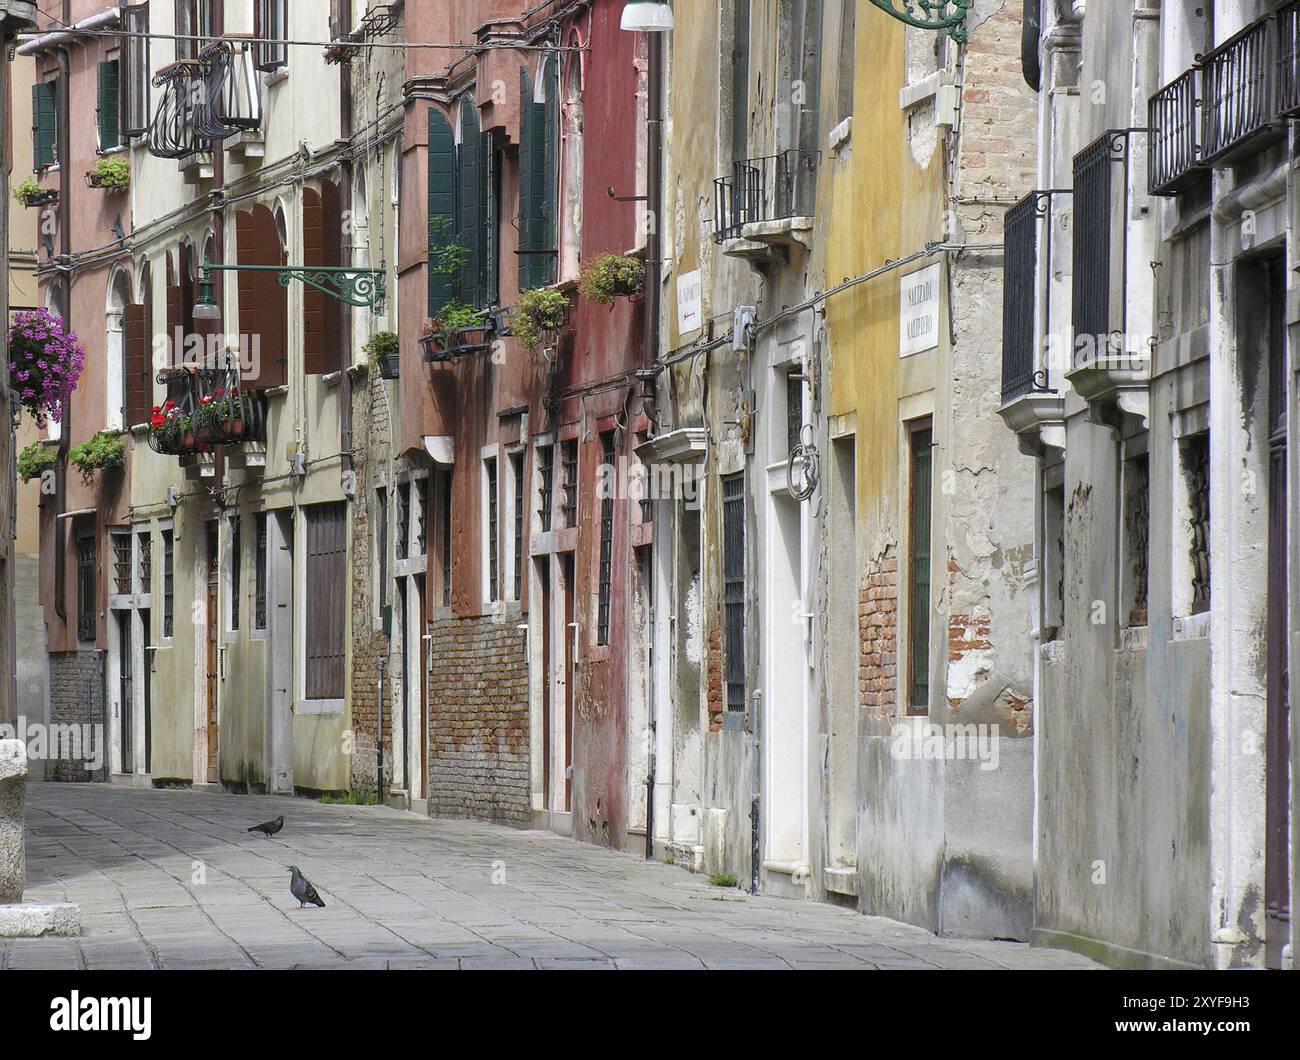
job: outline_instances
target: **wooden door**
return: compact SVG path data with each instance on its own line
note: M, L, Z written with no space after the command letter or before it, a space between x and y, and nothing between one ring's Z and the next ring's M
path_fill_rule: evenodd
M217 783L219 779L219 737L218 714L219 692L219 662L218 631L219 620L218 597L218 524L214 521L207 523L206 608L205 620L206 638L207 754L206 779L208 783Z
M538 569L541 592L541 615L542 673L546 676L542 682L542 744L543 766L543 806L549 812L551 808L552 780L551 776L553 728L551 712L552 686L553 628L550 557L543 556L538 563Z
M565 695L564 710L565 717L564 750L565 782L564 789L564 812L570 812L572 807L572 783L574 708L577 678L577 639L578 633L575 616L575 561L572 552L561 556L564 585L564 652Z
M115 612L118 625L119 670L119 731L121 750L121 771L125 774L134 773L134 739L133 724L134 712L133 671L132 612L127 610Z

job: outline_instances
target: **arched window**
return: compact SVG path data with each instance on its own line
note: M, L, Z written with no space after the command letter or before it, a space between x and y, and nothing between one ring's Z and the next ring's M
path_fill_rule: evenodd
M122 430L127 426L125 413L126 399L126 371L123 326L126 307L131 301L131 281L127 271L119 266L113 269L110 275L106 300L106 331L105 428L109 430Z

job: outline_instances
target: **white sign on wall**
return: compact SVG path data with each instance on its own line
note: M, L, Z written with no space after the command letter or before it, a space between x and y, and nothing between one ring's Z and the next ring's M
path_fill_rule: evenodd
M941 266L937 263L901 277L900 285L900 358L935 349L939 345Z
M677 277L678 334L683 337L702 327L702 311L701 274L698 269Z

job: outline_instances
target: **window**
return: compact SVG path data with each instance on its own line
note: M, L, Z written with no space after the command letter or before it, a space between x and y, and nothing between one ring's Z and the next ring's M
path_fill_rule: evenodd
M439 471L439 486L438 491L440 511L440 552L442 575L442 591L443 607L451 608L452 570L452 472L448 470Z
M389 529L388 492L386 488L380 486L376 491L375 498L376 516L373 546L376 563L375 569L377 582L375 594L381 616L385 613L388 606L389 554Z
M554 468L554 446L547 445L537 447L536 454L539 488L539 504L538 513L541 531L545 533L550 531L552 526L552 511Z
M126 531L112 531L111 537L114 565L113 592L118 595L132 595L132 535Z
M137 533L138 567L141 593L148 594L152 592L152 535L147 529Z
M78 611L77 630L78 640L85 642L93 642L96 638L96 570L97 566L96 541L92 534L77 538L77 591Z
M614 507L614 489L608 485L604 490L601 505L600 541L598 583L597 643L602 646L609 643L612 571L612 554ZM616 458L614 432L610 431L601 435L602 463L606 469L613 468Z
M1182 465L1187 502L1187 513L1189 534L1187 543L1190 579L1190 610L1193 615L1209 611L1211 606L1210 551L1209 433L1203 432L1185 438L1181 443Z
M793 452L801 443L804 408L803 410L804 396L803 376L801 369L797 367L790 370L786 377L787 425L787 450Z
M416 555L422 556L426 554L427 548L427 512L429 500L429 483L427 477L415 481L417 503L416 522Z
M126 135L139 135L146 132L150 123L150 42L147 36L149 29L148 3L139 3L122 8L121 12L125 34L122 38L122 71L124 83L120 86L121 128Z
M345 224L341 193L338 184L323 178L319 191L305 186L301 194L301 214L304 266L325 269L339 268L343 265ZM304 285L301 304L304 373L310 375L329 375L343 369L344 303L311 285Z
M561 511L562 519L565 529L577 526L578 460L578 444L575 439L561 443L562 475L562 488Z
M496 272L497 241L495 235L499 210L495 194L498 184L491 134L481 132L473 93L462 96L459 108L460 142L456 150L457 162L455 192L455 240L466 252L464 264L456 278L455 293L459 300L470 306L485 307L495 300L497 287Z
M731 113L731 162L740 161L748 158L749 84L750 23L750 0L732 0L732 42L730 62L722 68L729 72Z
M346 503L311 505L305 509L306 517L305 597L308 602L305 618L305 698L312 700L343 699L344 685L346 557Z
M268 516L266 512L255 513L255 556L254 629L264 631L267 627L267 587L268 565Z
M1150 511L1148 454L1144 452L1127 456L1123 465L1123 509L1121 514L1124 539L1124 565L1121 571L1122 617L1124 625L1136 627L1145 626L1148 622L1148 576ZM1124 443L1127 450L1131 440Z
M33 119L32 131L34 152L34 170L39 171L58 163L58 101L60 81L56 79L35 84L32 89L33 99L32 111Z
M229 556L228 566L230 579L229 590L229 627L231 631L238 631L240 624L241 567L241 518L236 514L229 517L229 534L228 538Z
M856 13L857 0L841 0L841 24L840 29L837 97L837 121L843 121L852 115L854 106Z
M453 252L458 232L456 205L457 148L450 123L438 108L430 107L428 113L428 202L427 206L428 242L428 316L434 316L452 299L454 292L454 261L448 253L449 246Z
M201 38L199 39L177 39L176 44L176 53L177 59L196 57L206 44L206 40L215 36L214 0L176 0L176 11L175 18L176 32L179 38Z
M409 482L399 484L396 499L396 519L397 525L396 556L400 559L407 558L409 542L410 510L410 486Z
M1042 571L1042 639L1044 643L1060 639L1064 620L1064 557L1065 527L1064 523L1065 497L1064 486L1058 482L1053 485L1044 484L1042 513L1044 553L1041 563ZM1059 465L1052 474L1059 477L1062 470Z
M522 585L523 557L525 546L525 527L524 460L522 452L510 456L513 479L514 497L513 566L513 590L512 599L517 601L522 599Z
M486 497L487 562L486 566L488 575L487 598L491 603L499 600L499 536L498 513L498 474L497 461L495 457L484 459L484 485Z
M171 638L174 632L174 531L170 528L162 530L163 552L163 622L162 637Z
M284 43L288 38L287 0L255 0L255 16L254 37L270 39L257 45L255 51L255 60L258 70L271 71L287 66L288 46Z
M121 133L121 107L119 77L119 59L112 59L98 64L98 97L97 114L99 151L104 152L120 147L124 142Z
M535 85L526 66L521 67L521 118L519 176L519 286L521 290L547 286L555 282L558 256L556 219L559 94L558 62L552 57L542 57Z
M726 707L728 711L744 711L746 704L745 675L745 542L744 473L723 477L722 482L723 532L724 668Z
M909 586L909 704L913 711L922 712L929 704L931 542L932 431L928 422L910 432L910 459L909 498L910 502L908 579Z

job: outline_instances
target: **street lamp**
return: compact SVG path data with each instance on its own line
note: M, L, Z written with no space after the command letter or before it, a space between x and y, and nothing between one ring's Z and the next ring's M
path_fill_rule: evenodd
M628 0L622 12L620 26L622 30L652 33L671 32L674 28L674 18L668 0Z

